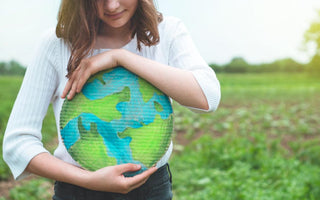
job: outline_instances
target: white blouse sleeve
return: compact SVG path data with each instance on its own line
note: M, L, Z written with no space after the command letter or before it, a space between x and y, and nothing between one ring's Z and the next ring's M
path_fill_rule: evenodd
M175 26L174 27L170 27L172 32L172 38L169 51L169 65L171 66L189 70L192 72L195 78L202 89L207 99L209 105L209 109L205 110L194 108L190 108L191 110L201 112L208 112L216 110L220 101L220 85L214 71L208 65L200 55L191 37L184 24L180 20L176 19Z
M28 67L22 84L11 113L4 136L3 145L3 157L10 168L15 179L21 179L29 174L25 170L25 169L32 158L43 152L48 152L43 146L41 141L42 137L41 132L43 120L47 112L48 107L53 97L53 95L57 86L57 73L54 66L56 65L55 61L56 55L55 47L57 38L51 34L52 35L44 37L38 48L34 57L31 63Z

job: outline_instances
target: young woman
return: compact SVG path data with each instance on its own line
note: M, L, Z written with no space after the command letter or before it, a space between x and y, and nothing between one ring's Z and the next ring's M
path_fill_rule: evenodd
M96 72L118 66L122 66L153 84L167 95L182 105L199 112L210 112L216 109L220 100L220 86L214 72L201 57L195 47L188 32L180 20L172 17L164 17L156 11L152 0L62 0L55 34L52 30L44 35L32 62L28 67L25 77L11 114L5 134L3 148L3 156L16 179L21 179L31 173L56 180L54 199L159 199L163 200L172 198L171 185L171 173L167 163L172 150L172 143L167 152L156 165L143 173L132 177L124 177L123 173L130 171L137 171L142 167L134 164L127 164L115 166L109 166L96 171L87 171L81 168L72 158L64 146L59 132L59 144L52 157L41 143L41 132L42 122L51 101L53 105L57 126L59 128L59 117L64 98L72 99L76 93L80 92L87 79Z

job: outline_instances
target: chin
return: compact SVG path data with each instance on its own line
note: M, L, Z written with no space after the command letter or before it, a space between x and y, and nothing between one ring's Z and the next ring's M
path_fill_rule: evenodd
M128 23L122 22L105 22L105 23L108 27L115 28L119 28L123 27Z

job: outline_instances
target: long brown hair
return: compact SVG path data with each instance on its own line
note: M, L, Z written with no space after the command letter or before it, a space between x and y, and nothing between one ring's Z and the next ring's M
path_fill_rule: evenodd
M67 76L68 78L81 62L81 60L92 52L100 26L100 20L97 14L96 0L62 0L62 1L58 15L58 22L56 28L56 33L57 37L62 38L68 43L71 49L71 55L67 66L68 72ZM158 29L158 25L162 20L162 14L157 11L152 0L138 0L138 6L136 11L131 20L131 23L133 28L132 37L136 34L137 40L137 49L141 51L141 43L147 46L151 46L157 44L160 40Z

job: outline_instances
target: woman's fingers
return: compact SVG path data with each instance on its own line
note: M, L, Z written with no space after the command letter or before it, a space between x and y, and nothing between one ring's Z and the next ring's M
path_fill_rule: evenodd
M114 166L118 169L116 169L120 175L121 174L128 172L132 172L137 171L141 169L141 165L129 163L125 164L118 165Z
M125 180L130 187L134 187L140 184L140 185L142 185L157 169L156 167L152 167L147 170L139 174L132 177L125 177ZM141 167L140 165L128 163L129 164L124 164L116 166L119 174L122 174L128 172L132 172L137 171L141 169ZM139 183L143 183L141 184Z
M88 70L84 72L83 71L81 78L80 76L77 84L76 92L78 93L81 92L82 89L84 85L90 77L91 75Z
M67 95L72 86L73 80L71 79L69 79L62 93L61 98L65 98Z
M153 167L149 169L140 174L136 175L132 177L123 177L122 188L125 188L123 192L122 190L121 192L126 193L134 189L139 187L145 183L148 179L157 169L156 167ZM118 173L122 175L123 173L137 171L141 169L141 167L140 165L132 164L124 164L122 165L118 165L117 168Z
M76 93L77 83L78 85L78 80L74 80L76 81L73 81L72 86L67 97L69 99L67 100L71 100L75 95Z
M128 176L127 181L128 186L129 184L130 190L132 190L139 187L145 183L151 175L157 171L157 168L155 167L151 167L151 168L145 171L144 172L133 177L129 177Z
M76 93L80 92L83 86L86 81L89 77L88 78L84 77L82 77L83 72L79 67L78 69L74 71L67 83L61 96L63 98L67 97L69 101L70 100L76 95ZM83 84L80 86L78 85ZM82 80L85 79L84 81ZM83 81L84 83L82 83Z

